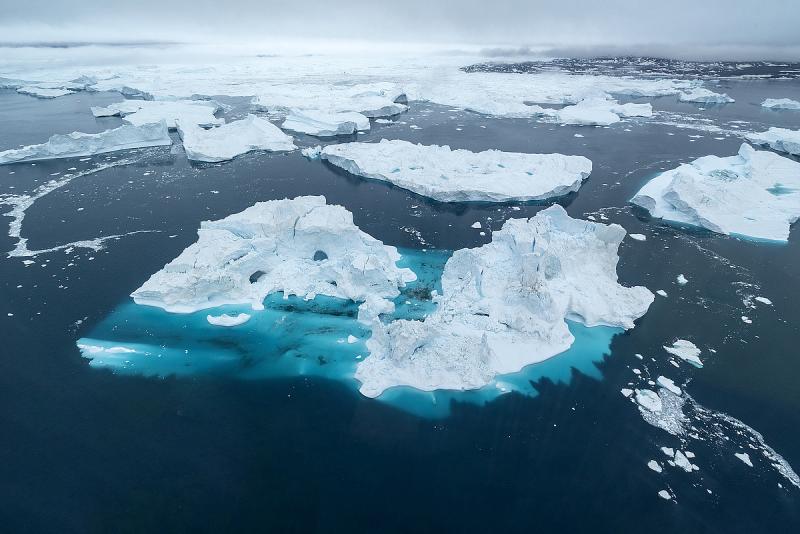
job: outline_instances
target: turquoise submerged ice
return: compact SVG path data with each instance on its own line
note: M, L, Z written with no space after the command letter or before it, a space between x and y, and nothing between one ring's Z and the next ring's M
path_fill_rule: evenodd
M599 376L594 363L604 356L615 333L633 327L633 320L644 314L653 297L645 288L626 288L616 283L616 249L625 233L623 228L570 219L561 207L551 207L530 220L510 220L487 246L450 253L431 250L399 252L362 233L346 236L340 249L324 236L325 210L336 220L339 233L360 232L338 206L327 206L320 197L302 197L261 206L264 229L243 225L240 214L202 226L199 240L132 294L137 304L125 303L78 344L92 366L151 376L201 374L253 378L315 376L343 381L363 394L423 415L446 415L453 401L482 403L514 391L532 396L537 380L568 381L574 368L590 376ZM205 251L204 244L226 242L224 253ZM464 267L471 264L480 278L465 277ZM302 220L316 210L312 222ZM229 320L250 315L246 322ZM289 234L280 231L288 223Z

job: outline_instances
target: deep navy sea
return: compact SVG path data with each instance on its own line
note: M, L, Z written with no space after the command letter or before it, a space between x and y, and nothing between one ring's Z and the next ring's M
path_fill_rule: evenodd
M579 192L559 200L571 216L618 223L647 241L624 240L618 268L621 283L665 290L631 331L571 325L577 340L571 351L503 378L509 390L422 393L400 388L374 400L361 396L351 375L364 343L340 343L347 335L366 336L350 302L268 298L265 310L241 328L223 329L206 324L205 313L177 315L133 304L129 294L195 240L200 221L222 218L260 201L313 194L348 208L361 230L397 248L421 279L398 298L397 316L419 318L431 309L428 296L452 250L486 244L508 218L532 216L548 204L442 204L381 182L367 181L301 155L252 153L223 164L189 164L179 145L76 159L0 166L0 202L16 194L37 196L25 211L20 232L31 252L114 234L101 250L67 247L26 257L7 257L16 246L11 216L0 217L0 527L3 532L109 533L144 532L642 532L779 533L800 531L800 491L751 445L749 426L794 469L800 469L800 235L795 227L787 245L761 243L667 225L627 202L653 175L706 154L735 155L742 141L737 136L678 127L668 117L698 113L698 104L678 103L675 97L647 99L661 114L650 120L630 120L605 128L563 126L524 119L500 119L413 101L408 112L357 137L361 141L397 139L469 149L574 154L591 158L594 170ZM120 118L93 118L88 107L122 100L115 93L79 93L46 101L0 89L0 150L44 141L53 133L98 132L121 124ZM703 110L719 124L800 127L800 112L775 112L759 107L763 98L800 98L800 84L792 80L723 80L718 87L737 102ZM705 413L685 441L647 423L620 390L661 375L673 378ZM703 350L704 367L672 366L663 347L678 338L690 340ZM143 347L149 356L82 357L78 342ZM687 472L667 464L661 446L691 451L698 470ZM245 102L230 98L227 119L246 114ZM753 468L733 455L749 450ZM770 298L772 305L751 304L754 295ZM76 176L49 192L44 184ZM319 141L298 135L298 145L313 146ZM646 466L652 459L665 466L660 474Z

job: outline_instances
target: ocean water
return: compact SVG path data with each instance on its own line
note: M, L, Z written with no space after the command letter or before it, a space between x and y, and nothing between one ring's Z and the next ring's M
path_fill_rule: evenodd
M141 232L106 242L102 250L70 248L25 258L0 257L0 323L4 341L0 366L0 519L8 532L359 531L508 531L791 532L800 528L800 493L734 431L725 439L680 439L646 423L620 391L661 375L674 379L699 405L749 424L791 465L800 470L800 360L797 356L800 245L795 230L786 245L767 244L668 226L626 203L652 175L703 155L734 155L741 142L736 136L678 127L673 119L683 114L709 116L730 130L741 123L800 128L800 114L764 110L757 105L765 98L800 98L800 86L792 80L724 80L719 87L738 102L703 110L670 97L647 100L668 115L601 128L568 127L520 119L501 120L416 102L392 125L376 125L359 140L394 138L463 148L579 154L592 158L595 170L577 194L558 200L573 217L593 216L648 236L644 243L626 239L620 248L620 282L667 291L629 333L572 325L577 340L573 350L501 380L510 391L426 394L399 388L376 400L360 396L348 375L365 346L340 342L351 334L363 340L369 334L352 319L354 304L323 299L310 303L271 296L266 310L241 327L223 330L205 323L205 313L179 316L132 304L127 296L195 239L199 222L235 213L260 200L319 194L351 211L360 229L400 249L430 289L450 250L483 245L508 217L530 217L547 204L440 204L379 182L363 180L298 154L251 154L221 165L191 165L175 147L99 156L89 161L68 160L0 166L0 195L34 194L46 182L105 163L114 167L77 177L36 200L26 211L21 230L31 251L102 236ZM119 95L79 93L47 102L0 90L0 150L44 140L54 132L99 131L119 124L119 119L94 120L87 108L120 99ZM703 351L704 368L671 365L663 347L678 338L693 340ZM660 446L692 450L699 471L689 473L667 465ZM77 342L127 346L148 354L120 353L91 360L81 355ZM396 313L406 318L429 312L427 300L405 296ZM0 231L0 250L13 250L17 239ZM771 299L773 306L746 304L759 295ZM752 469L733 455L749 450ZM646 467L653 458L665 466L661 474ZM675 496L668 502L657 496L663 488ZM487 236L470 226L480 220ZM317 141L300 137L304 147ZM679 273L690 283L677 285Z

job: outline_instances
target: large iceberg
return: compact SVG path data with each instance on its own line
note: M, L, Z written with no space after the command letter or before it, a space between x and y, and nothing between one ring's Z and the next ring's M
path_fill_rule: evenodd
M515 153L492 150L477 153L466 150L452 150L447 146L413 144L407 141L382 139L379 143L347 143L326 146L320 153L321 158L356 175L389 182L418 194L444 202L485 201L501 202L541 200L561 196L579 189L583 180L591 173L592 161L582 156L569 156L558 154L533 154Z
M796 156L800 156L800 130L793 130L773 127L764 132L747 134L746 139L754 144L771 147L774 150L787 153Z
M281 128L318 137L329 137L354 134L358 131L366 131L370 129L369 118L358 112L343 112L331 113L312 110L294 110L286 116Z
M220 220L203 222L198 232L198 240L133 292L132 297L137 304L156 306L171 312L188 313L227 304L249 304L254 310L263 309L263 298L274 292L310 299L320 295L360 302L359 317L364 322L373 322L379 314L393 310L392 299L399 295L399 288L417 278L412 271L395 265L400 258L397 250L364 233L353 223L352 214L341 206L327 205L324 196L307 196L259 203L243 211Z
M399 320L386 324L376 323L367 345L371 355L359 364L355 376L362 384L360 391L373 398L390 387L404 385L423 390L480 388L490 383L496 375L518 371L527 365L545 360L568 349L575 339L568 329L567 319L591 326L605 325L630 329L654 300L653 294L644 287L625 288L617 282L618 248L626 233L623 227L572 219L561 206L556 205L541 211L532 219L509 219L500 231L494 232L492 242L481 247L456 251L446 264L442 277L442 294L436 297L437 309L423 321Z
M171 141L166 124L162 122L138 126L126 125L113 129L94 134L78 132L53 135L46 143L26 146L18 149L12 149L0 152L0 164L51 159L79 157L130 149L171 145Z
M176 129L179 123L185 126L192 125L203 127L211 127L224 124L224 119L215 117L215 113L220 110L220 106L215 102L203 100L150 101L146 100L125 100L105 107L92 107L91 111L95 117L120 116L126 122L136 125L165 121L169 129Z
M188 159L196 161L209 162L218 162L232 159L237 156L254 150L277 151L290 151L296 149L292 137L285 134L277 127L267 120L250 114L247 118L229 123L215 128L205 129L190 123L186 125L179 123L179 130Z
M800 101L793 100L788 98L774 99L768 98L763 101L761 105L766 108L772 109L793 110L800 110Z
M706 156L658 175L644 186L631 201L648 210L653 216L678 223L701 227L723 234L735 234L770 240L787 241L791 225L800 217L800 163L767 151L757 151L747 144L742 144L738 155L728 157Z

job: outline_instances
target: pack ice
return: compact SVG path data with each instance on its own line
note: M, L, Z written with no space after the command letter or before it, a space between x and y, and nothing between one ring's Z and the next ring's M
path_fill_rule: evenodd
M176 129L179 123L185 126L192 125L203 127L211 127L223 124L225 119L217 118L214 114L221 109L217 103L205 100L186 100L164 101L138 100L126 100L104 107L92 107L91 111L95 117L119 116L126 122L136 125L140 125L164 121L170 129Z
M747 140L754 144L766 146L774 150L787 153L796 156L800 156L800 130L793 130L773 127L764 132L747 134Z
M320 157L350 173L372 179L386 181L413 192L443 202L486 201L498 202L539 200L561 196L579 189L583 180L591 173L592 161L582 156L567 156L559 154L526 154L489 150L477 153L466 150L452 150L447 146L413 144L407 141L382 139L379 143L351 143L328 145L322 149Z
M46 143L26 146L18 149L12 149L0 152L0 164L51 159L79 157L130 149L147 147L171 145L171 141L166 124L162 122L138 126L132 125L124 125L117 128L94 134L75 132L68 134L53 135Z
M787 241L791 225L800 217L800 163L767 151L757 151L747 144L742 144L738 155L728 157L706 156L659 175L646 184L630 201L646 209L655 217L678 223L701 227L721 234L734 234L770 240Z
M232 159L237 156L254 150L277 151L290 151L296 149L292 137L285 134L268 120L249 114L247 118L206 130L192 123L185 125L179 122L179 131L188 159L196 161L209 162L218 162Z
M347 112L329 113L311 110L301 111L295 110L288 114L282 125L284 129L319 137L329 137L354 134L358 131L366 131L370 129L369 119L361 113L353 112Z
M456 251L446 264L442 277L442 294L436 297L437 309L423 321L405 320L373 324L372 337L366 342L371 354L358 365L356 375L364 395L374 397L393 386L409 386L423 390L448 389L460 390L478 388L489 384L496 375L518 371L527 365L545 360L568 349L574 341L566 320L576 321L591 326L605 325L630 329L654 300L653 294L644 287L625 288L617 282L618 247L627 232L620 226L571 219L562 207L555 205L540 212L532 219L510 219L492 236L492 242L481 247Z
M260 202L243 211L220 220L203 222L198 232L198 240L133 292L132 297L137 304L156 306L171 312L188 313L227 304L249 304L254 310L263 309L263 299L274 291L309 299L322 295L360 302L359 319L366 322L374 320L379 314L394 309L391 299L400 294L398 288L417 278L411 270L395 266L400 257L395 247L387 246L362 231L353 224L352 214L341 206L327 205L324 196L307 196L288 199Z
M400 114L408 109L406 96L400 88L393 83L345 84L284 83L258 88L256 97L253 102L255 107L272 112L298 113L316 115L334 114L350 112L356 112L368 118L388 117Z

